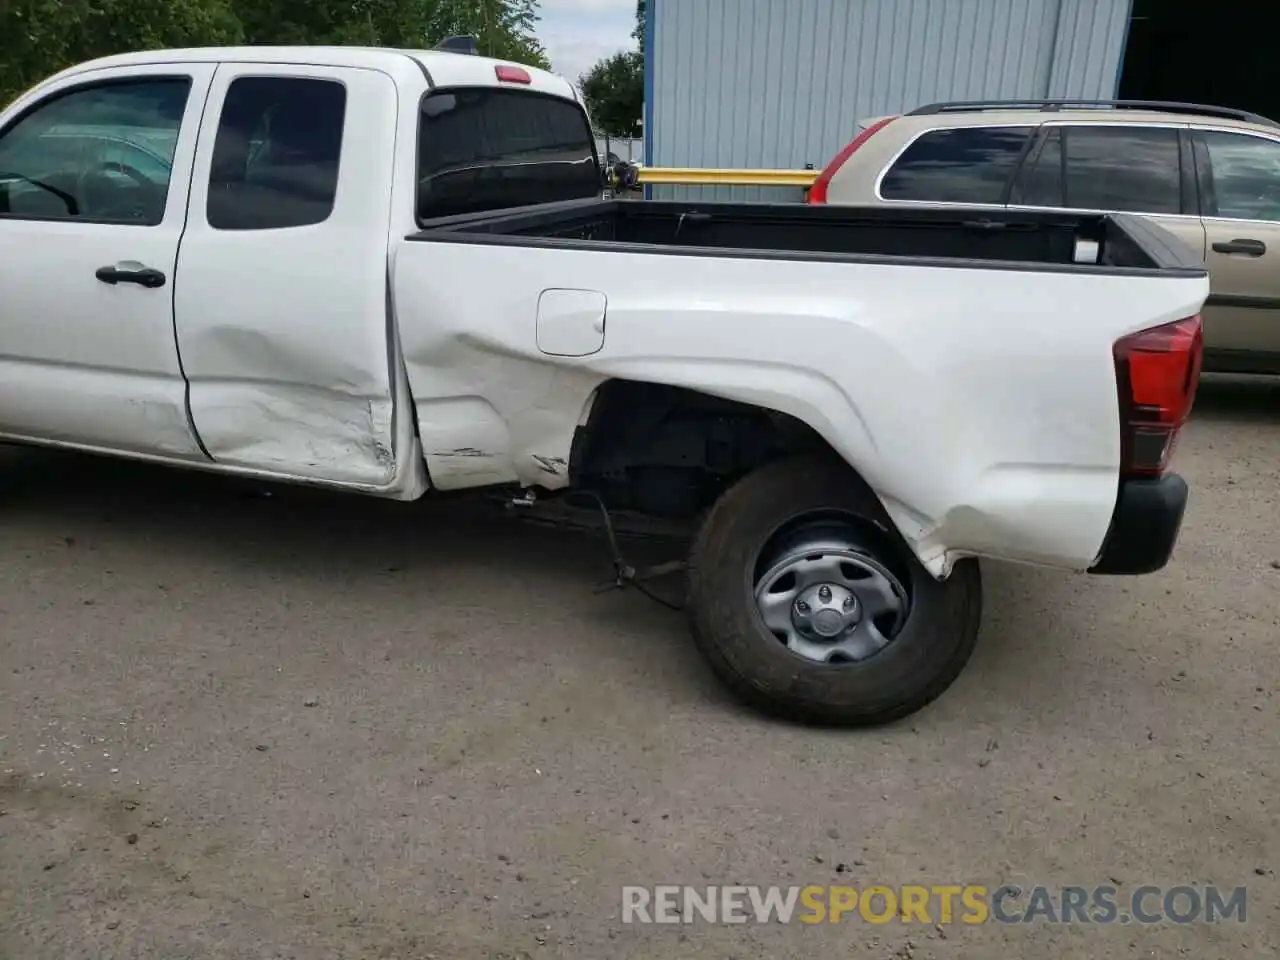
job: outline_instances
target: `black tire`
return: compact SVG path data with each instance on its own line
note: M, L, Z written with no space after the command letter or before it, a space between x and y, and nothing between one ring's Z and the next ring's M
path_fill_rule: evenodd
M694 541L689 562L687 607L696 644L716 675L740 700L765 713L807 723L835 726L868 726L886 723L916 712L942 694L960 673L973 651L981 618L982 590L977 560L959 561L946 581L938 582L915 558L869 487L840 461L806 457L771 463L745 477L723 494L707 514ZM754 581L760 553L778 531L806 516L838 513L858 523L860 548L897 574L912 600L904 623L888 645L860 662L825 664L795 654L764 625L754 599Z

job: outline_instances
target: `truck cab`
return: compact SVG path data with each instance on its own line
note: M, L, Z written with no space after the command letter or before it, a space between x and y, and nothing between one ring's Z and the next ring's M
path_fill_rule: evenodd
M0 209L5 255L0 261L5 347L0 365L0 435L29 440L341 485L398 497L417 497L427 484L401 364L397 362L388 284L393 242L416 229L419 218L596 195L600 183L593 137L570 84L543 71L446 52L256 47L133 53L84 64L51 78L10 106L0 131Z

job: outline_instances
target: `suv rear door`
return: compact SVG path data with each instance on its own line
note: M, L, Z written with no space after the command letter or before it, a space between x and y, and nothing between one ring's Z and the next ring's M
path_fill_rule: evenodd
M1202 127L1192 130L1212 292L1204 312L1206 347L1213 369L1280 373L1280 141L1258 132Z

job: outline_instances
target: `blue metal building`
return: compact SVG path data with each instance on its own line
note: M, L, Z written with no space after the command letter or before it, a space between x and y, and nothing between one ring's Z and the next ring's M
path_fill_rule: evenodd
M858 119L905 111L933 101L1011 98L1112 98L1117 94L1132 0L648 0L647 16L644 135L646 163L655 166L762 168L822 168L855 134ZM651 187L655 196L712 199L788 199L781 190L766 188Z

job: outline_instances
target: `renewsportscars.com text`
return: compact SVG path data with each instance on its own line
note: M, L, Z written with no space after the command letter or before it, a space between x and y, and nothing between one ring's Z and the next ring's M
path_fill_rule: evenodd
M1003 923L1010 924L1127 924L1247 922L1247 890L1243 887L1141 885L1124 892L1114 885L1021 888L1013 886L954 885L788 886L626 886L622 892L622 922L627 923L687 924L696 923L817 924L859 921L874 924L897 922L922 925Z

